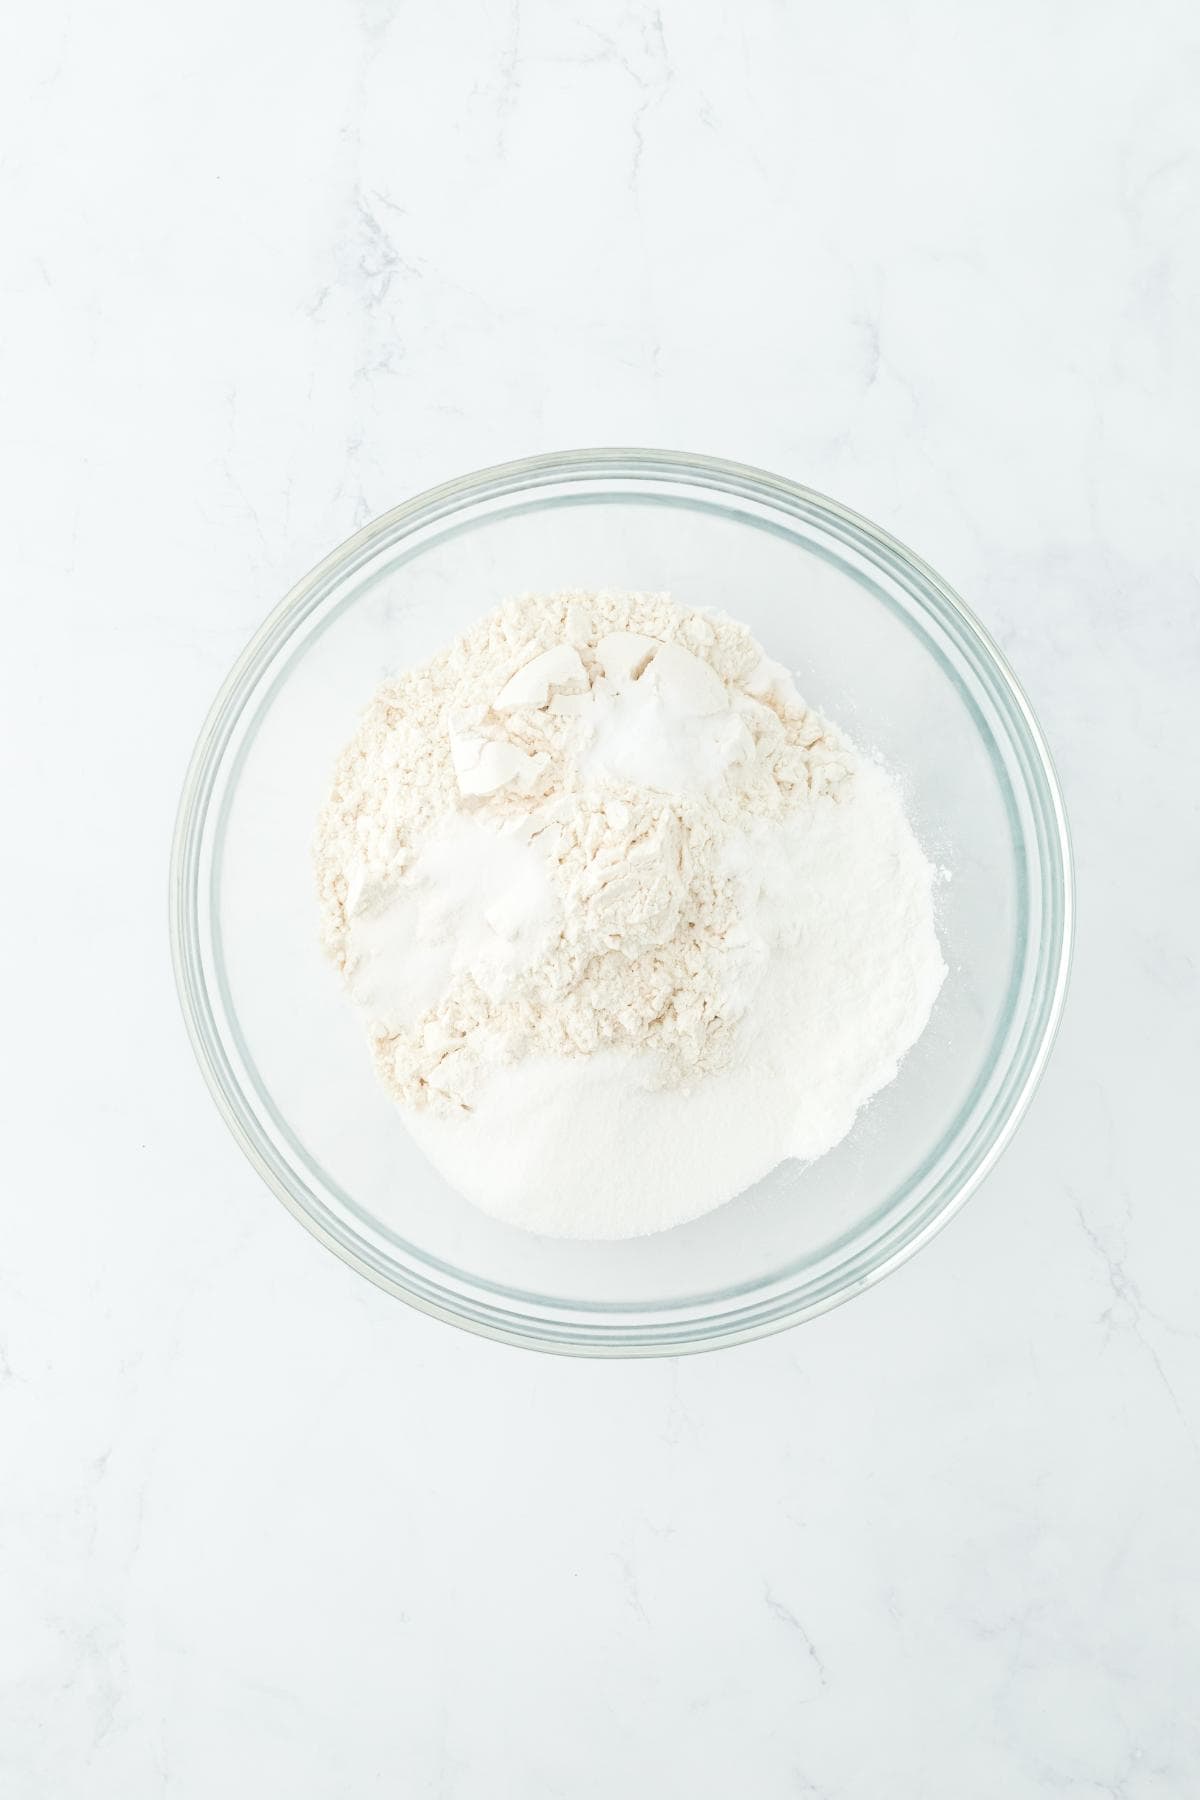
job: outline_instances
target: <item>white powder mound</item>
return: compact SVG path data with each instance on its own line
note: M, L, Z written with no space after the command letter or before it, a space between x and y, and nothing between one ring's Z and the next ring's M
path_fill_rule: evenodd
M663 1229L721 1205L790 1155L811 1160L839 1141L924 1027L944 973L933 925L931 870L915 841L893 782L801 702L788 678L734 620L686 611L664 596L606 592L532 596L498 609L430 663L381 688L342 759L318 830L317 861L325 941L368 1021L378 1070L427 1155L469 1200L516 1225L552 1235L615 1239Z

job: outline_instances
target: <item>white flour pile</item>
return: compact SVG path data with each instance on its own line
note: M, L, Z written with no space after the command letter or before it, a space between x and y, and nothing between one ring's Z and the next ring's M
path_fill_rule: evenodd
M924 1028L945 972L933 926L932 871L916 843L893 780L801 701L789 677L734 620L685 610L661 594L575 593L525 597L493 612L429 664L381 687L341 760L318 829L317 862L324 940L368 1022L377 1068L424 1152L464 1196L510 1223L550 1235L616 1239L657 1231L698 1216L739 1193L787 1157L814 1159L839 1141Z

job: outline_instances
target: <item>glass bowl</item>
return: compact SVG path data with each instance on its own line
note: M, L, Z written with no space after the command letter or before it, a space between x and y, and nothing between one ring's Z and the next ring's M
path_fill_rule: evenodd
M1073 915L1070 852L1061 794L1038 724L1002 655L953 591L897 541L840 505L779 477L705 457L640 450L593 450L538 457L474 474L421 495L364 528L297 585L261 628L230 673L203 728L182 792L171 870L172 943L178 985L192 1043L214 1098L247 1156L293 1214L351 1266L416 1307L477 1332L536 1348L589 1354L679 1353L741 1341L802 1320L854 1295L911 1256L978 1186L1013 1133L1042 1073L1065 996ZM453 1192L422 1157L374 1075L363 1030L319 948L310 842L335 759L379 681L427 657L512 593L601 586L668 590L684 604L721 608L749 625L770 655L796 671L801 694L899 773L922 845L952 878L940 884L939 929L949 973L926 1032L841 1146L812 1166L787 1163L721 1210L656 1237L602 1244L537 1238L482 1215Z

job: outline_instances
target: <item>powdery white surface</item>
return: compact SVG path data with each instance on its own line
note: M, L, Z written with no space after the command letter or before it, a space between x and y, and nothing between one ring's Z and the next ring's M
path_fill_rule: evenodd
M895 785L882 770L866 764L857 771L853 798L804 809L780 828L762 827L734 838L729 861L738 860L747 931L760 958L730 1065L689 1086L663 1087L652 1060L612 1051L585 1059L535 1057L495 1069L469 1113L450 1116L429 1107L407 1113L410 1128L424 1151L466 1198L509 1222L550 1235L619 1238L662 1230L706 1213L761 1178L786 1158L816 1159L847 1135L863 1102L895 1076L900 1060L926 1022L945 973L933 928L929 869L907 823Z
M368 1023L377 1067L425 1152L462 1194L506 1222L549 1235L622 1239L668 1228L719 1206L787 1158L815 1159L839 1141L924 1027L945 972L933 927L932 878L891 779L802 703L789 677L735 621L688 611L661 595L571 593L522 599L489 615L446 652L381 689L341 762L318 831L317 859L326 941Z
M557 933L557 903L546 876L544 861L522 832L490 830L469 815L455 815L429 838L408 869L404 882L376 891L375 905L360 903L348 920L346 965L349 992L370 1018L386 1021L418 1017L436 1005L454 978L467 971L485 994L500 998L517 973L533 965Z

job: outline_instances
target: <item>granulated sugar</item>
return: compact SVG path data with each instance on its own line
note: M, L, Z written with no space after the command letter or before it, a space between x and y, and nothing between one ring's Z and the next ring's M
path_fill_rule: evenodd
M324 940L367 1020L377 1068L427 1155L469 1200L516 1225L553 1235L623 1238L665 1228L718 1206L788 1157L815 1158L836 1144L924 1027L944 973L933 925L932 872L914 839L893 781L801 702L790 679L734 620L685 610L664 596L609 592L530 596L498 609L432 662L382 687L339 764L317 837Z

